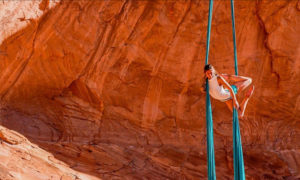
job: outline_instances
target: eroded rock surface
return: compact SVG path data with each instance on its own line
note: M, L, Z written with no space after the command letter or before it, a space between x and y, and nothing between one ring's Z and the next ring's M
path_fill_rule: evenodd
M0 2L0 23L1 27L0 32L0 43L2 43L5 38L12 35L16 32L22 28L26 27L26 25L30 24L32 20L36 19L42 16L44 12L53 7L61 0L29 0L31 1L24 0L18 1L20 0L3 0L1 1Z
M80 0L72 1L60 1L54 8L45 8L40 18L31 20L25 27L5 39L0 47L0 72L1 124L22 134L76 170L106 179L116 178L139 179L206 179L205 95L200 93L204 62L208 8L208 1L181 0L177 1L168 0L146 1L121 0L93 1ZM239 67L239 75L252 77L257 90L249 103L245 119L240 122L247 179L300 179L300 70L299 26L300 2L295 0L285 0L241 1L237 0L235 4ZM216 0L214 6L210 55L210 61L221 73L233 73L233 53L231 28L230 1ZM222 103L213 100L214 130L217 179L233 179L232 158L232 129L231 114Z
M50 180L80 180L91 179L95 180L100 178L74 171L69 165L55 158L53 155L27 140L24 136L14 131L8 129L4 127L0 126L0 180L40 180L45 179Z

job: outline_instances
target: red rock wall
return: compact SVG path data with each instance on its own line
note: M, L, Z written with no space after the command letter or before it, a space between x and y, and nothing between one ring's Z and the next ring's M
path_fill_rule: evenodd
M205 54L208 1L160 1L90 1L77 1L62 1L53 9L46 10L40 19L31 21L25 28L6 38L0 47L0 70L1 124L18 131L25 135L77 170L88 172L102 178L110 178L114 176L124 176L130 178L147 177L153 179L169 178L174 179L201 179L206 177L205 95L200 93ZM300 62L299 35L300 3L295 0L277 0L249 1L235 0L239 71L240 75L252 77L256 90L248 106L245 119L240 122L247 179L295 179L300 176L300 142ZM215 0L214 6L210 55L210 61L221 73L234 73L231 27L230 1ZM221 179L232 179L232 129L231 114L222 103L213 100L213 107L217 176Z

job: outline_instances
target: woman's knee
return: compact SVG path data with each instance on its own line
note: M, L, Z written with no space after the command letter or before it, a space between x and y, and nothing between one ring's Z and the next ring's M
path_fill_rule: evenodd
M244 81L239 84L237 85L239 85L238 88L241 88L239 89L243 90L249 86L252 82L252 78L245 77Z
M248 77L246 81L248 86L249 85L252 83L252 78L250 78Z

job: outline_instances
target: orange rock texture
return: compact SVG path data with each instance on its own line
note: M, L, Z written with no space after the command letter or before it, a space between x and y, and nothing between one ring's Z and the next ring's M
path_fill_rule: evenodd
M205 106L205 95L200 92L202 80L205 53L208 4L208 0L123 0L78 0L74 1L64 0L57 3L55 7L49 8L49 0L38 1L42 17L29 19L25 27L4 38L0 48L0 72L1 124L24 135L30 140L75 170L104 179L203 179L207 178ZM300 1L294 0L236 0L235 4L237 44L240 75L252 77L256 90L248 106L245 119L240 121L246 174L246 179L283 179L294 180L300 178L300 24ZM210 63L214 65L219 72L233 74L233 52L231 26L230 1L214 0L210 54ZM232 152L232 116L224 103L213 100L214 132L217 179L233 179Z
M69 167L69 165L62 162L57 159L51 154L40 148L36 145L29 142L25 137L20 134L6 128L0 126L0 180L18 180L20 179L25 180L50 179L72 180L79 179L86 179L97 180L98 178L93 176L77 172Z

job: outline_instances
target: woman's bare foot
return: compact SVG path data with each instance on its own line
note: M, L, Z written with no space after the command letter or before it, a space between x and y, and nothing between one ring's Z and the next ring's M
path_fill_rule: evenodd
M238 114L238 119L242 120L243 119L244 119L243 113L242 113L241 109L239 109Z
M247 104L254 91L255 88L254 85L253 86L249 88L250 89L246 92L243 102L241 104L239 111L239 119L243 119L244 118L244 114L246 109Z
M245 94L245 98L250 98L251 97L253 93L255 88L254 85L253 86L249 88L248 92Z

